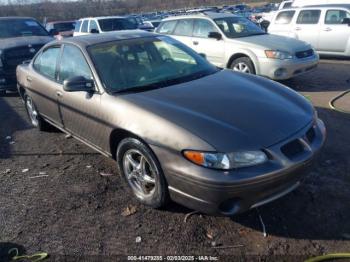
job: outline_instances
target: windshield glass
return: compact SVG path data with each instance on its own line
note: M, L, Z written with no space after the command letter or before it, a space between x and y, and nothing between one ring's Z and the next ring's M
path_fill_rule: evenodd
M11 38L15 37L32 36L46 36L49 34L48 33L38 22L34 20L24 19L10 19L6 20L0 20L0 38Z
M107 19L100 19L98 20L101 30L105 32L112 31L124 30L128 30L137 29L137 25L125 18L109 18Z
M88 50L103 83L106 89L112 92L141 91L155 88L159 88L200 78L218 71L218 69L210 64L203 58L187 47L177 41L167 37L160 36L121 41L117 41L100 44L89 47Z
M228 17L224 18L214 19L215 22L224 34L229 38L233 38L246 37L254 35L266 34L262 29L248 19L241 17Z
M75 28L75 22L65 22L63 23L56 23L54 24L54 28L59 32L69 31L73 31Z

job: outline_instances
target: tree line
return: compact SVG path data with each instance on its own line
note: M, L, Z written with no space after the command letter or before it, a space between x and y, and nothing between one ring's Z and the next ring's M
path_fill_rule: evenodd
M184 8L189 8L201 6L224 5L229 5L242 3L242 1L236 0L167 0L169 1L161 0L95 0L65 1L35 1L28 5L28 0L8 0L8 4L0 6L0 16L20 16L33 17L42 22L45 18L49 21L58 20L65 20L78 19L82 17L114 15L121 15L145 12L151 12ZM260 2L262 0L250 0L245 3Z

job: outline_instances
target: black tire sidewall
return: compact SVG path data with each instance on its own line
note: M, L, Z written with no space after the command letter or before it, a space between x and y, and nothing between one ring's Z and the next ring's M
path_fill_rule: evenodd
M167 203L168 199L168 193L167 184L164 176L159 162L155 155L152 151L146 144L135 138L126 138L121 141L118 146L116 154L116 158L119 172L123 177L125 182L130 190L137 199L142 203L153 208L161 208ZM150 196L142 199L137 196L133 191L129 184L123 169L123 158L125 153L131 149L136 149L140 151L144 155L148 161L156 171L156 181L155 192Z
M230 66L230 67L233 71L234 66L240 62L242 62L246 64L248 66L251 73L252 74L256 74L255 68L253 63L251 59L247 57L240 57L234 60L233 61Z

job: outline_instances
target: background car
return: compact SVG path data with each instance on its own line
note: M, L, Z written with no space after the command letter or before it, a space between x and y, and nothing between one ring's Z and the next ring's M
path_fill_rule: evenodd
M267 34L265 31L249 20L245 18L223 13L207 13L188 16L174 17L164 19L155 32L162 34L167 34L180 41L204 56L214 65L223 68L229 68L235 71L261 75L273 79L288 79L309 71L316 67L319 59L311 45L301 41L285 37Z
M31 123L41 131L50 123L98 151L116 160L118 169L126 180L136 198L144 204L156 208L164 206L169 198L186 206L203 212L230 216L267 203L292 191L298 186L307 166L325 141L325 127L310 102L304 97L280 84L263 78L216 68L191 49L169 37L149 33L139 30L69 38L46 45L30 63L18 66L17 70L19 91L24 100Z
M7 91L16 91L16 67L24 61L31 59L42 46L52 40L52 38L42 25L33 18L17 17L0 17L0 94L3 94Z
M302 40L311 44L317 51L321 55L343 56L350 57L350 5L322 5L318 6L314 6L289 9L277 12L268 29L268 33L286 36Z
M76 21L54 21L52 22L48 22L45 26L46 30L52 35L58 36L61 37L69 37L73 36L74 31L75 27Z
M127 30L137 29L139 27L135 23L130 21L130 18L118 16L105 16L107 17L84 18L80 19L77 23L75 27L74 36L85 35L93 33L102 33L114 31Z

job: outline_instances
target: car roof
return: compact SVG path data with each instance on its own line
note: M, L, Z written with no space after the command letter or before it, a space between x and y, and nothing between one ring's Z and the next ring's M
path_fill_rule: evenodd
M162 20L163 21L168 21L173 20L182 19L203 18L207 18L205 17L212 19L222 18L231 17L239 17L239 16L231 14L232 13L226 13L208 12L200 12L198 13L185 15L169 17Z
M32 17L20 17L12 16L14 17L8 16L10 17L0 17L0 20L19 20L23 19L24 20L26 19L38 21L34 18Z
M123 30L121 31L117 31L98 34L92 34L72 37L68 38L64 38L63 40L57 40L50 43L50 45L54 45L68 43L77 45L83 48L85 48L92 45L114 41L126 40L142 38L147 37L154 37L160 35L142 30Z
M301 7L292 7L284 9L278 10L279 11L296 10L306 9L317 8L321 9L324 8L343 8L350 9L350 4L326 4L324 5L309 5Z
M91 19L104 19L119 18L127 18L123 16L100 16L98 17L87 17L81 18L78 20Z

